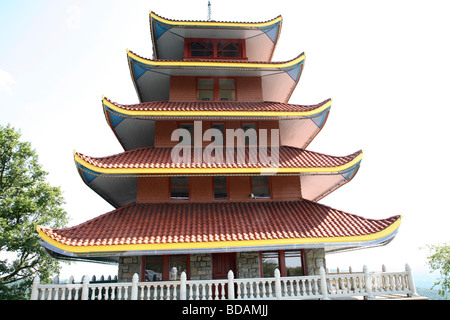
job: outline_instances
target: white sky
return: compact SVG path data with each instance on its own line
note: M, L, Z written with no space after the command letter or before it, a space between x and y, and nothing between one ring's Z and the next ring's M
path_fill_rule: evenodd
M385 218L398 214L403 215L402 224L394 241L381 248L331 255L327 259L328 267L361 269L365 263L373 270L379 270L384 263L390 270L402 270L408 262L415 272L428 272L425 263L426 250L419 250L429 244L449 242L449 209L448 204L450 173L447 167L450 157L447 141L450 136L448 121L450 105L447 95L450 90L450 49L448 38L450 23L446 1L383 0L375 1L320 1L212 0L212 18L221 21L266 21L281 14L283 18L282 30L273 61L288 61L302 52L306 53L305 69L290 102L298 104L315 104L329 98L334 99L327 124L307 149L332 155L346 155L362 149L364 156L359 172L352 181L319 202L332 207L369 218ZM49 176L50 184L61 186L66 200L66 209L71 218L70 225L75 225L114 209L83 183L74 165L73 149L92 156L105 156L123 151L104 118L101 102L102 95L122 104L138 103L138 99L130 75L126 58L126 48L144 57L152 58L152 48L149 30L149 9L170 19L205 20L207 16L207 0L176 1L72 0L1 0L0 8L0 125L10 123L22 132L22 139L31 142ZM62 276L104 273L91 264L81 263L64 268ZM103 269L114 275L116 267Z

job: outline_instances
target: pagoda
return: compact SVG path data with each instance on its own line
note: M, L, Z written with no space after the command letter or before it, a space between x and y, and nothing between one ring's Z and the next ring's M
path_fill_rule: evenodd
M123 153L102 157L93 157L74 151L75 166L85 184L116 209L78 225L63 229L55 229L42 226L37 227L43 245L54 258L117 263L119 280L129 281L136 272L142 281L169 280L179 279L181 272L186 272L188 279L222 279L231 269L237 278L272 277L275 267L285 276L317 274L321 266L325 266L326 253L384 245L394 239L402 217L394 216L379 220L366 218L329 207L317 202L350 181L358 171L362 158L361 150L346 156L334 156L307 150L309 144L325 125L331 106L330 99L311 105L290 104L289 100L301 76L305 61L303 53L288 61L278 62L271 61L282 27L282 16L264 22L172 21L150 11L150 28L154 54L152 60L127 50L127 58L131 75L139 100L138 104L121 104L103 96L102 107L107 123L123 148Z

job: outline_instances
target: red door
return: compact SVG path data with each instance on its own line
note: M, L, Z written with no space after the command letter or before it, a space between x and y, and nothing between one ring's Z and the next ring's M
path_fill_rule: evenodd
M237 276L236 261L236 253L212 253L212 279L228 279L228 271L232 270L235 278ZM227 284L225 290L226 298L228 295ZM213 289L213 294L215 298L215 289ZM218 288L219 292L221 291L221 288ZM235 290L236 292L236 287Z
M212 279L227 279L228 273L231 269L236 277L236 253L212 253Z

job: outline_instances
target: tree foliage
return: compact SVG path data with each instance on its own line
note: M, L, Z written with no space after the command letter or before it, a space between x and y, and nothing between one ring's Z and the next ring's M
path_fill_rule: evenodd
M434 245L428 246L429 250L429 255L427 258L429 267L433 271L439 271L441 277L434 284L433 289L435 286L439 286L439 294L445 298L450 290L450 245L446 244L441 245Z
M27 299L28 290L35 276L39 276L42 282L48 282L51 276L58 272L60 267L58 262L47 254L41 245L36 229L37 224L52 227L64 227L67 222L67 214L62 207L63 203L62 193L59 187L52 187L46 181L47 174L38 162L38 157L29 142L20 142L20 133L9 125L5 127L0 125L0 299Z

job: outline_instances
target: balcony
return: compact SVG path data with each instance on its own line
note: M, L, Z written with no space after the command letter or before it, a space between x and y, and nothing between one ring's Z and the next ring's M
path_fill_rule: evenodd
M369 272L365 265L362 272L356 272L327 274L322 267L319 275L292 277L281 277L278 268L274 273L274 277L268 278L258 278L236 279L232 271L228 272L228 279L214 280L186 280L186 275L183 271L180 281L138 282L138 274L134 275L132 281L120 283L105 281L98 282L89 280L86 275L81 283L74 283L70 281L66 283L40 284L39 278L34 279L31 296L31 300L276 300L290 299L298 300L364 299L368 300L382 298L419 298L416 292L411 270L407 264L404 271L398 272L388 272L384 270L380 272Z

